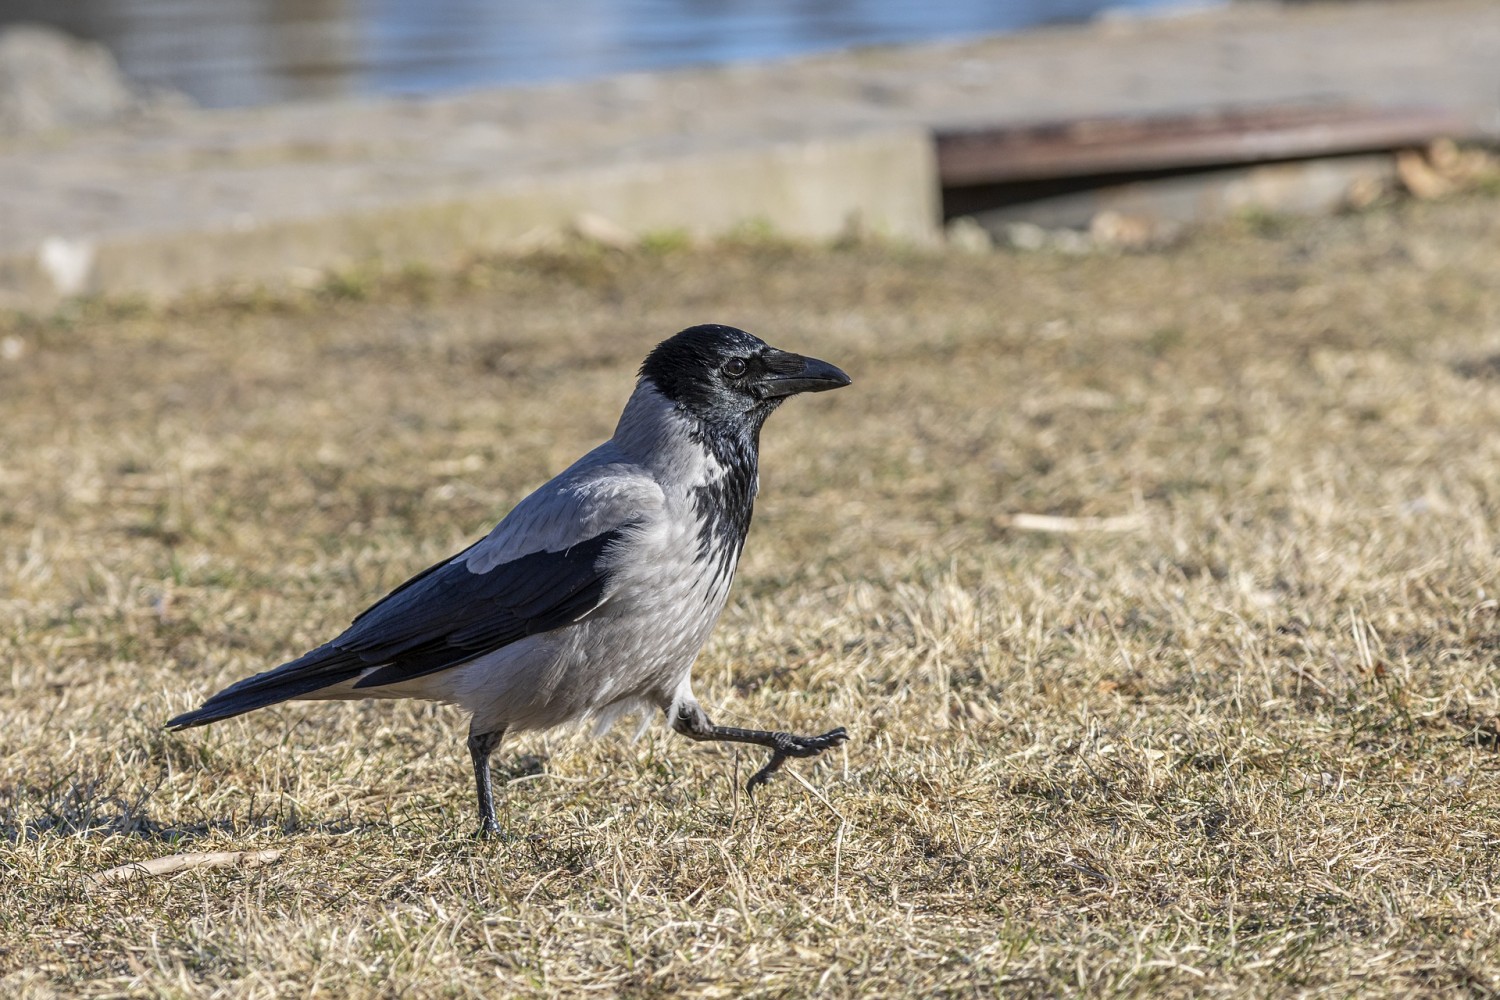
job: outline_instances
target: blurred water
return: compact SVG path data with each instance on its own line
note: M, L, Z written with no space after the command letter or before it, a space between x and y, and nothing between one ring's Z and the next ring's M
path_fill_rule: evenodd
M918 3L895 0L310 0L0 0L0 23L30 20L49 23L108 44L131 78L180 90L207 106L249 105L307 98L375 94L421 94L486 85L586 77L691 64L766 58L853 46L968 36L1085 19L1106 8L1150 9L1180 5L1184 0L961 0Z

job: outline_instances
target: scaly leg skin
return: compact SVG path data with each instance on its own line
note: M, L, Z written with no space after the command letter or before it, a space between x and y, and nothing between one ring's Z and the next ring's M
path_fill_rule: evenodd
M472 759L476 782L477 796L481 825L477 835L481 839L491 839L499 836L501 832L495 814L489 758L502 739L505 729L486 733L475 732L472 723L467 744Z
M754 789L768 780L789 757L803 758L816 756L826 750L844 743L848 738L846 728L839 727L817 736L802 736L784 732L742 729L714 725L703 710L695 704L681 705L671 723L675 730L697 741L718 741L747 743L766 747L772 750L771 760L750 778L746 785L746 792L753 795Z

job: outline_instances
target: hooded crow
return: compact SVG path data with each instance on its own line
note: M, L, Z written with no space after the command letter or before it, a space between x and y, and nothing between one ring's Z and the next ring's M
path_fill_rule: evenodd
M498 834L488 759L506 732L542 729L591 718L605 725L623 713L659 708L676 731L695 740L756 744L771 750L770 760L748 782L751 791L791 757L812 757L847 740L842 726L815 737L714 725L693 695L689 670L723 609L749 526L758 484L759 433L767 417L791 395L845 387L851 379L834 365L773 348L742 330L720 325L690 327L658 345L647 357L612 437L520 502L489 534L458 554L416 575L365 611L338 637L290 662L240 681L166 724L174 730L200 726L291 699L421 698L456 704L472 713L467 744L474 768L482 836Z

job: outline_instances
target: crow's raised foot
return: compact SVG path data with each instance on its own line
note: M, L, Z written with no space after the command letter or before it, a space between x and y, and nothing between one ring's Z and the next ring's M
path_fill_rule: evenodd
M778 732L770 734L773 753L769 761L749 779L746 785L746 794L753 794L755 788L769 780L788 758L804 758L816 756L847 741L848 733L843 726L816 736L802 736Z
M843 726L815 736L804 736L779 731L757 730L715 725L694 701L676 708L670 722L676 731L696 741L705 742L713 741L743 743L766 747L772 751L772 756L768 763L751 777L746 786L747 793L751 793L781 767L788 757L802 758L813 757L848 740L848 732Z

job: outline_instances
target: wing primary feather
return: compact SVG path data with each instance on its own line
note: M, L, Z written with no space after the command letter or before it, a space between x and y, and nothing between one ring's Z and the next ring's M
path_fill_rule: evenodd
M384 605L388 601L418 584L452 563L458 562L485 539L480 538L460 552L436 563L406 580L368 608L361 612L352 620L351 625L356 624Z

